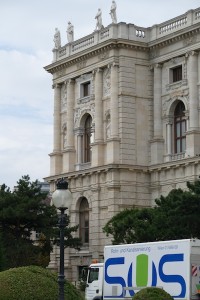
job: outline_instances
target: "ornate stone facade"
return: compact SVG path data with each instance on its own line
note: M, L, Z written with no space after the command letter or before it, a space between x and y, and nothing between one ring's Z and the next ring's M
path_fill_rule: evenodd
M55 188L55 181L61 177L65 177L69 183L69 187L73 195L73 202L70 212L71 225L80 224L80 231L76 234L83 239L83 248L78 252L72 249L66 249L66 276L73 281L78 280L78 275L82 267L89 265L93 258L100 260L103 258L103 247L111 242L102 231L102 228L111 217L125 208L154 205L154 199L169 192L173 188L185 188L187 181L196 179L200 174L200 120L199 116L200 98L200 9L189 10L186 14L150 28L143 28L124 23L112 24L85 37L54 50L54 61L44 69L53 75L54 99L54 149L50 155L51 173L46 179L50 184L52 192ZM50 267L58 269L58 254L56 248L52 255Z

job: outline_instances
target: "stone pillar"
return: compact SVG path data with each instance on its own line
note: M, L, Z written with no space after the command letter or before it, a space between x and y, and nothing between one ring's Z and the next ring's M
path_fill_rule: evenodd
M158 64L154 66L154 89L153 110L153 129L154 127L153 139L151 142L151 163L153 164L162 163L163 161L164 147L164 143L162 131L163 130L162 125L162 97L161 99L162 93L162 65Z
M167 155L171 155L172 153L172 123L168 123L167 126Z
M111 122L110 126L111 132L110 137L107 141L107 150L106 163L119 163L120 144L119 133L119 101L118 90L119 82L118 78L119 74L119 69L118 65L114 62L111 66L111 79L110 100L110 112Z
M198 75L198 53L193 51L186 57L188 57L187 72L188 77L189 97L189 126L187 130L186 137L186 154L190 156L195 156L200 154L200 141L199 120L199 105L198 84L199 80Z
M79 166L82 162L82 142L83 134L82 132L78 132L77 139L77 162Z
M56 84L54 88L54 152L61 151L61 89L60 85Z
M53 153L50 154L50 173L51 175L55 175L61 173L62 168L62 164L61 145L61 89L60 85L56 84L53 88L54 88L54 133L53 138L54 136L53 143Z
M70 79L67 84L67 148L69 149L73 149L74 151L74 103L75 99L74 90L74 80L72 80Z
M74 103L75 99L74 88L74 80L70 79L67 83L67 146L65 150L63 152L63 171L65 172L74 171L75 169L75 152L74 141L75 137L74 132Z
M119 124L119 114L118 91L118 64L117 66L114 62L111 66L111 97L110 102L111 124L111 138L118 138Z
M161 97L162 93L162 65L158 64L154 67L154 138L158 137L161 138L162 136L162 101Z
M199 116L198 108L199 110L198 91L198 53L193 51L192 51L189 56L188 59L188 73L187 71L188 77L189 94L189 98L190 106L189 104L190 110L190 114L189 112L190 117L189 126L190 124L189 130L199 130Z
M91 163L92 167L101 165L103 164L104 156L103 134L103 100L102 102L103 94L103 74L102 69L97 69L95 73L95 124L95 140L93 144L92 145L92 161Z
M102 142L103 140L103 104L102 100L103 94L103 73L101 69L99 69L96 71L95 78L95 142Z

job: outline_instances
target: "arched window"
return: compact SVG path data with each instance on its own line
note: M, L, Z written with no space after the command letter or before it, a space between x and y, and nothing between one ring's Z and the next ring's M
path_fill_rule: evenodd
M175 153L180 153L185 152L186 146L186 126L185 111L185 107L183 103L180 100L176 106L174 113L174 142L175 148L174 146Z
M89 242L89 205L87 199L84 197L83 197L80 203L79 214L79 228L80 238L83 244L88 244Z
M84 132L84 141L83 139L84 147L84 163L90 162L91 160L91 144L92 128L92 119L90 115L88 115L85 121Z

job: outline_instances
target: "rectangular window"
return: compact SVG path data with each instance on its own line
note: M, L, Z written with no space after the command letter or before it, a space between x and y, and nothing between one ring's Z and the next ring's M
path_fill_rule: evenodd
M170 70L172 70L172 81L173 83L179 81L183 80L182 79L182 65L176 67Z
M84 97L86 97L90 95L90 82L86 82L82 84L81 85L81 98Z

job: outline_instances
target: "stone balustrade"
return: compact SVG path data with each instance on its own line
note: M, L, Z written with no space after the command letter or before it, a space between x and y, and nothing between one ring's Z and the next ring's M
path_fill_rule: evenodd
M77 53L87 49L95 45L97 45L110 39L123 39L148 43L158 39L164 36L170 35L170 34L189 26L194 25L200 22L200 8L194 10L190 10L184 14L168 21L158 24L152 26L148 28L139 27L133 24L127 24L123 22L116 24L111 24L104 29L95 31L91 34L84 37L71 43L69 43L57 50L53 49L54 55L54 62Z

